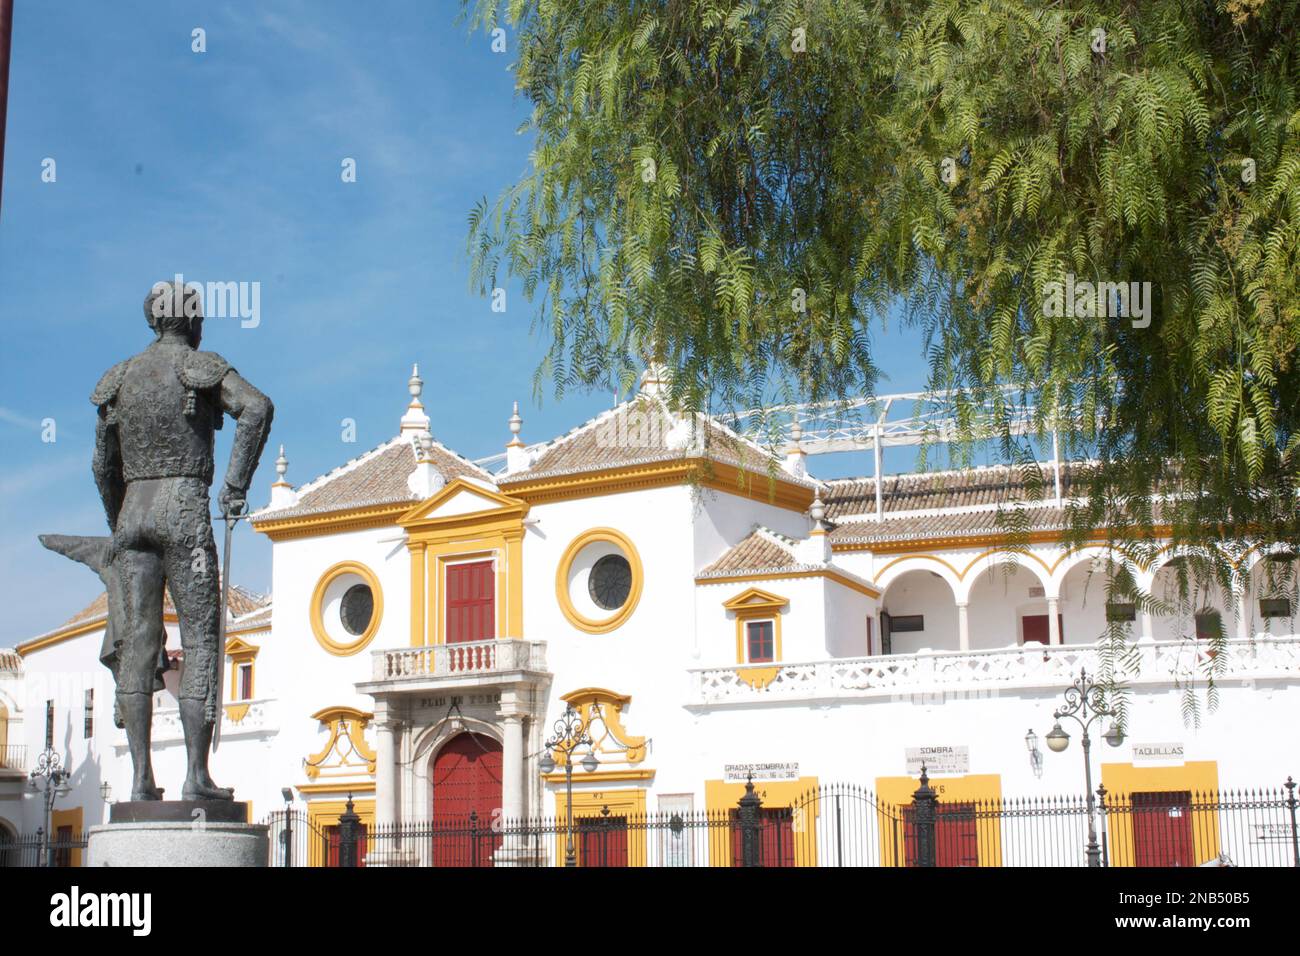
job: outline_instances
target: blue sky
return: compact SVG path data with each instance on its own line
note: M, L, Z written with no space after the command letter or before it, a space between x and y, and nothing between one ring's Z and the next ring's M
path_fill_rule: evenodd
M512 399L520 400L526 442L551 438L611 403L605 394L533 399L531 382L544 345L529 333L534 309L511 289L504 315L467 289L466 215L479 196L494 197L526 169L530 141L515 132L526 111L512 84L513 36L503 56L457 22L452 0L390 0L372 5L317 0L247 3L65 0L16 4L0 240L0 314L5 322L0 405L0 580L5 598L0 647L55 627L96 596L99 583L87 570L39 547L38 532L106 533L90 470L94 412L86 397L103 371L151 341L139 304L153 282L183 273L188 280L260 282L261 322L255 329L224 318L206 322L204 347L220 352L277 403L273 435L250 497L259 506L267 497L277 445L284 443L295 485L314 477L396 434L411 363L419 361L436 437L472 458L502 451ZM878 361L893 374L886 391L919 389L924 379L917 337L893 329L877 339ZM270 588L270 544L243 529L235 538L233 580L258 590ZM866 457L827 464L819 474L869 472ZM206 30L207 53L191 52L193 29ZM342 182L341 162L356 159L357 182ZM341 441L344 418L356 421L356 443ZM220 434L217 466L224 469L230 427ZM54 159L57 181L42 182L42 163ZM56 441L41 441L44 419L55 420Z

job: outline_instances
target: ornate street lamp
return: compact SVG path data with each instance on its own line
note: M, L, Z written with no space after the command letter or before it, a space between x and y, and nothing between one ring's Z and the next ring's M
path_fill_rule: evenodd
M70 792L69 773L63 766L60 755L51 748L48 748L38 756L35 768L30 772L30 789L36 793L43 793L44 805L44 826L42 833L40 852L41 866L53 866L53 849L50 844L50 831L53 807L56 797L65 796Z
M1117 723L1118 711L1106 704L1104 687L1088 678L1085 668L1081 668L1080 677L1064 691L1065 705L1054 712L1055 725L1046 736L1047 745L1055 754L1067 750L1071 738L1060 725L1061 718L1070 717L1081 726L1087 798L1088 836L1087 853L1088 867L1101 867L1101 852L1097 837L1095 814L1095 801L1091 780L1090 736L1091 725L1100 718L1112 718L1111 725L1103 737L1110 746L1117 747L1123 742L1124 736Z
M591 723L600 716L598 705L593 703L587 721L583 722L581 717L570 703L564 713L554 726L554 735L544 744L545 752L539 762L541 772L550 775L557 765L552 752L558 752L563 756L566 780L566 844L565 867L576 867L576 856L573 832L572 776L575 753L584 748L588 751L582 760L583 769L589 773L595 771L599 764L594 752L594 744L587 731Z

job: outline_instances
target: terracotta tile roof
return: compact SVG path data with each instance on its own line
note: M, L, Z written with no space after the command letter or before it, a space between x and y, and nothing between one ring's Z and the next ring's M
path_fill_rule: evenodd
M298 488L299 499L295 505L282 509L263 508L253 515L254 520L271 520L327 513L372 505L414 503L419 499L409 488L407 482L416 465L416 451L410 434L398 436L321 477ZM437 469L448 482L459 477L471 477L492 482L492 475L435 441L432 445L432 457Z
M0 672L8 672L21 673L23 669L21 658L15 650L7 648L0 648Z
M230 590L228 614L232 621L254 614L270 614L271 599L235 584ZM48 633L54 633L77 625L105 619L107 615L107 595L101 592L95 599L61 625ZM175 616L175 610L168 591L164 589L163 606L164 615Z
M755 442L738 434L713 417L701 414L693 418L674 416L659 398L639 395L591 419L564 435L532 449L533 461L529 468L500 479L502 484L627 465L699 457L756 472L779 471L782 459ZM812 480L795 478L780 470L781 478L803 484L814 485Z
M926 510L979 507L1025 500L1032 497L1022 469L1003 466L992 466L949 472L884 475L882 510L885 514ZM827 517L832 520L875 514L875 480L871 478L830 480L823 495ZM1071 464L1062 467L1062 494L1067 498L1082 478L1085 465ZM1054 477L1049 466L1040 466L1041 494L1049 498L1054 496Z
M1004 516L1007 510L985 509L977 511L954 512L863 521L847 522L836 526L830 536L832 544L877 544L900 541L937 539L975 535L1006 533L1009 526ZM1029 531L1062 530L1069 526L1065 510L1052 505L1023 507L1024 523Z
M791 568L796 566L797 562L788 540L765 528L756 527L746 538L726 551L716 560L701 571L699 577L718 576L750 571Z

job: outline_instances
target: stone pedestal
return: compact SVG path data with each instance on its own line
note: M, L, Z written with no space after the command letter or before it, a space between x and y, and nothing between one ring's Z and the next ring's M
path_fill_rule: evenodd
M108 824L90 828L87 849L88 865L95 867L174 867L178 866L229 867L264 867L268 865L269 838L267 825L246 823L247 805L228 801L141 801L114 804Z

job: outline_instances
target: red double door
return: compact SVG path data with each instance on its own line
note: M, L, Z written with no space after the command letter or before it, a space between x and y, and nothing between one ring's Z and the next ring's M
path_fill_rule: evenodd
M491 866L494 852L500 845L499 818L502 799L502 746L490 737L473 733L462 733L450 740L435 757L432 769L432 801L433 855L435 866Z

